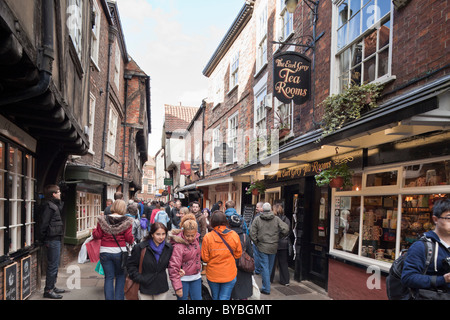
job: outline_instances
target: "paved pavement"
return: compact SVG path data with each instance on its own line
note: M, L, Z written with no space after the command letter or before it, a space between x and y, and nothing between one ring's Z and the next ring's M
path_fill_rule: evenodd
M63 300L104 300L104 293L103 289L104 281L104 277L95 272L95 264L91 263L79 264L75 261L67 266L59 269L58 280L56 286L67 291L63 295ZM274 281L271 287L271 295L265 295L261 294L261 300L331 300L323 289L308 281L298 282L294 280L291 273L291 278L290 285L286 286L278 284L278 274L276 273ZM43 277L41 288L30 297L29 300L52 300L43 298L43 290L45 283L45 277ZM170 293L167 300L177 300L172 288L169 289ZM255 279L259 287L261 287L261 276L256 275ZM205 275L203 283L207 285Z

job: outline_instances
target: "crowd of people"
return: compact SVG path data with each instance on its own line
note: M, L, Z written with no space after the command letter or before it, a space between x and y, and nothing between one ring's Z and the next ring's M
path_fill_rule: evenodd
M287 246L290 229L290 224L284 213L281 205L275 205L273 211L269 203L258 203L256 211L248 226L237 212L233 201L227 201L224 206L220 201L210 209L201 207L197 201L190 203L188 207L182 206L181 200L171 201L165 205L161 202L156 201L146 204L130 201L126 205L121 193L116 193L105 210L92 234L93 238L101 240L100 251L100 261L105 277L104 293L107 300L123 300L126 275L139 285L139 300L163 300L167 298L170 281L178 300L200 300L209 298L215 300L245 300L253 295L253 274L261 274L262 278L261 294L270 294L270 284L273 280L275 261L279 260L280 284L289 285L289 280ZM253 272L239 268L239 259L244 252L254 260L255 267ZM130 252L125 267L122 259L126 252ZM202 274L206 275L209 291L202 281Z

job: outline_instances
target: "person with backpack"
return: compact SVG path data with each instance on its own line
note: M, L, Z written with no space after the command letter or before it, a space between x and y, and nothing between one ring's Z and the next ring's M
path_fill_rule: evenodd
M146 214L143 214L140 219L140 224L142 232L142 238L144 238L148 235L149 227L149 222Z
M429 231L424 234L426 238L412 244L408 250L406 258L404 262L401 280L403 286L411 289L412 295L415 299L450 299L450 199L446 199L435 202L433 209L433 215L432 219L435 224L435 231ZM443 291L443 294L438 294L437 290ZM427 246L426 241L430 242L431 246ZM427 260L427 254L430 256Z
M167 227L168 227L170 220L168 215L164 209L162 209L156 213L154 220L154 222L159 222L163 224Z

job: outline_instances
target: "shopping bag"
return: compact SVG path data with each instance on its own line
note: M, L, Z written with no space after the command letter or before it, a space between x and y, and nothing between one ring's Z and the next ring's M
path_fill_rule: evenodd
M93 239L92 235L86 239L82 245L82 246L79 253L78 258L78 263L82 264L85 263L89 261L88 256L86 245L88 243Z
M95 268L95 270L98 274L103 275L104 275L104 271L100 262L99 260Z
M93 239L86 244L87 254L88 252L89 259L91 262L96 263L100 260L100 253L101 239Z
M252 288L253 286L252 296L248 298L250 299L248 300L260 300L260 291L255 279L253 275L252 278Z

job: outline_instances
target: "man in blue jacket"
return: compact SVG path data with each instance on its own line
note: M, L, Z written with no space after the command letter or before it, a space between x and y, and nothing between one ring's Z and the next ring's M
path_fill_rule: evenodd
M425 248L426 244L424 241L417 241L409 248L407 257L404 264L402 275L402 284L412 289L431 289L438 288L446 290L450 293L450 199L437 201L434 205L433 212L433 220L436 226L434 231L425 232L425 236L430 239L434 248L434 253L428 268L424 275L426 260Z

